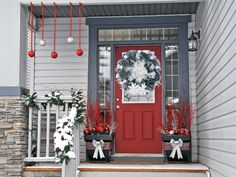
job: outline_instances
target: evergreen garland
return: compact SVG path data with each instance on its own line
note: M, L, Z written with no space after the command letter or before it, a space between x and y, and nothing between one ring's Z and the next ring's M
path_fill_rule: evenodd
M29 107L38 109L37 96L37 92L34 92L32 95L28 94L24 96L25 98L25 105Z
M47 101L50 105L50 106L55 105L59 105L57 106L63 105L63 101L61 97L62 93L58 90L53 90L55 91L51 91L51 95L45 94L45 97L50 99Z
M86 104L84 100L84 96L82 92L82 90L76 90L72 88L71 90L72 102L72 107L75 107L77 110L77 114L75 119L75 123L76 123L80 124L84 122L84 118L86 113Z

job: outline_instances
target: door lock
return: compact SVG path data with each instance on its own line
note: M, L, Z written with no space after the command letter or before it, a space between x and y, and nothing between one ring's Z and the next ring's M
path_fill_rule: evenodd
M119 102L120 101L119 98L116 98L116 101Z

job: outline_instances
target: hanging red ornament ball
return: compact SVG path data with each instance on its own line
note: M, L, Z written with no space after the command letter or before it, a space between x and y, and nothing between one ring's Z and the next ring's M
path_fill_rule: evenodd
M28 56L30 57L34 57L35 55L35 51L31 50L29 51L28 52Z
M76 53L78 56L82 56L83 54L83 50L82 49L78 49L77 48Z
M52 53L51 51L51 57L54 59L58 57L58 56L57 52L53 51Z

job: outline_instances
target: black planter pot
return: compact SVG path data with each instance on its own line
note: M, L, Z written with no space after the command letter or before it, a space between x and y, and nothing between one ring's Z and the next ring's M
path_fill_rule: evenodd
M163 149L165 153L167 161L182 161L191 162L191 135L171 135L163 134L162 138L163 142ZM178 159L177 154L178 153L176 153L174 158L170 157L172 150L173 149L170 143L171 139L175 139L173 140L178 141L180 139L182 139L183 143L183 146L181 147L181 151L183 158L184 159Z
M101 134L99 135L84 135L84 140L87 142L92 142L95 138L96 141L100 141L101 139L105 142L112 142L113 140L113 135L108 134L110 135L105 134Z
M86 160L90 162L110 162L111 158L112 149L113 143L113 139L114 135L113 134L111 135L101 134L103 135L84 135L84 139L86 142ZM93 156L95 149L92 144L92 141L94 140L98 141L103 140L104 144L104 147L102 148L105 158L100 158L99 154L98 156L98 159L94 158L93 157Z

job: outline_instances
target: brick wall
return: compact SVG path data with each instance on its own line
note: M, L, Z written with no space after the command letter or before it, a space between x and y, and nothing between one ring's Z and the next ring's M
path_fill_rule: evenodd
M25 158L27 151L27 112L23 102L20 98L0 98L0 177L10 177L12 176L17 177L21 177L22 175L23 159Z

